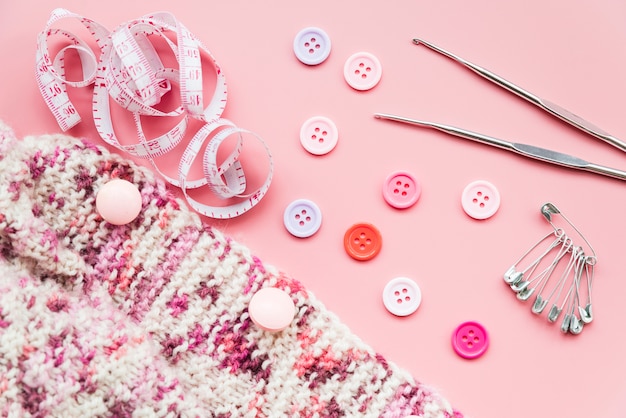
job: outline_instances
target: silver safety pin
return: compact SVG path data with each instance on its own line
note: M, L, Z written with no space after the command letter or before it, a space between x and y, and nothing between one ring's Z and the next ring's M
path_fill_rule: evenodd
M590 243L576 226L553 204L548 202L542 205L540 211L544 219L549 223L553 230L541 238L526 251L503 275L505 283L509 285L520 301L527 301L534 293L535 297L531 307L531 313L541 315L550 303L547 315L548 322L553 323L564 313L560 331L565 333L580 334L585 324L589 324L593 319L591 298L594 275L594 269L597 259L595 251ZM582 240L585 246L575 245L572 237L555 221L558 214ZM562 266L557 274L557 266ZM586 292L586 300L583 301Z

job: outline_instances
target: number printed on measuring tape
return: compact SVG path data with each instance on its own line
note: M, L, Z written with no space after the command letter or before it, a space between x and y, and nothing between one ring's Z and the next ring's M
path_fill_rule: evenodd
M224 74L210 51L181 23L171 13L163 12L151 14L123 23L112 32L92 19L58 8L52 12L44 29L40 33L37 40L35 75L41 95L62 130L67 131L81 122L81 118L66 89L93 87L92 116L97 132L106 143L135 157L149 160L154 168L166 181L180 188L191 207L203 215L214 218L231 218L245 213L259 202L269 189L273 173L273 163L269 148L259 136L221 117L227 102L227 87ZM248 191L248 184L239 158L243 147L244 137L261 143L268 163L266 179L256 190ZM176 178L168 176L159 169L154 159L166 154L182 143L188 132L190 118L201 121L202 125L187 143L180 161ZM133 144L122 144L115 133L111 109L111 101L132 114L137 133L137 142ZM179 122L157 137L147 138L140 119L144 116L180 118ZM187 190L204 186L227 203L222 206L208 205L190 197ZM204 56L215 70L215 83L211 98L205 107L202 66ZM71 51L76 53L82 66L82 79L75 81L66 79L65 54ZM91 33L95 46L59 26L66 19L75 19ZM150 37L157 38L168 46L176 59L176 67L165 66ZM156 107L166 95L174 92L172 85L178 86L180 104L174 110L162 111ZM235 147L220 165L217 160L218 149L231 136L237 139ZM203 178L192 180L188 179L192 165L203 149ZM51 37L63 39L65 45L51 58L49 43Z

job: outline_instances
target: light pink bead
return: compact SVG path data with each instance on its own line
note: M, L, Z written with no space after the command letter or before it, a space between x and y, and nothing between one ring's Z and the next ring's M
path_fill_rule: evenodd
M248 309L250 317L255 324L265 331L276 332L281 331L290 325L295 315L295 306L293 301L289 295L283 290L275 288L263 288L254 294L249 304Z
M142 206L142 198L140 193L135 185L125 180L119 179L115 179L105 184L98 193L96 199L96 208L103 219L112 224L117 225L124 225L130 223L137 217L141 210Z

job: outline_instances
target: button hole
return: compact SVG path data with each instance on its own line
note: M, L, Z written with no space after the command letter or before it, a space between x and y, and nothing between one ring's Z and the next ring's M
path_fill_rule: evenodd
M364 67L365 67L364 63L359 63L359 67L363 68Z
M478 197L482 196L482 192L478 191L480 192L477 192L477 196L480 196Z
M310 46L309 42L305 42L304 45L304 46L308 48Z
M405 191L403 191L402 194L402 196L406 197L407 196L407 192Z
M411 298L408 296L406 296L405 299L406 302L410 302Z
M372 71L371 70L371 67L367 67L366 70L368 72Z
M367 77L367 75L366 74L362 74L361 77L362 79L366 79Z
M396 194L400 193L399 192L399 190L398 189L394 189L393 193Z
M397 299L397 303L400 304L402 304L402 299Z
M311 54L313 54L315 52L314 49L311 48L311 50L310 48L308 52Z
M360 72L357 68L357 70L355 70L355 73L354 71L355 75L361 74L360 73Z
M310 43L315 43L316 42L316 38L312 37L310 41L312 42Z

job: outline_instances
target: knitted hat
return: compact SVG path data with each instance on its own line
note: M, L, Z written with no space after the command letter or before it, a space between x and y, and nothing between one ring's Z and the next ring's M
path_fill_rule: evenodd
M296 280L259 260L247 249L201 221L148 170L88 142L63 135L53 135L16 140L8 126L0 124L0 416L119 417L379 417L460 417L437 392L423 385L365 345ZM125 179L137 186L143 200L140 215L128 225L114 225L102 219L95 206L97 192L114 178ZM248 307L252 297L263 288L282 289L295 304L295 315L288 327L275 333L263 329L251 320Z

